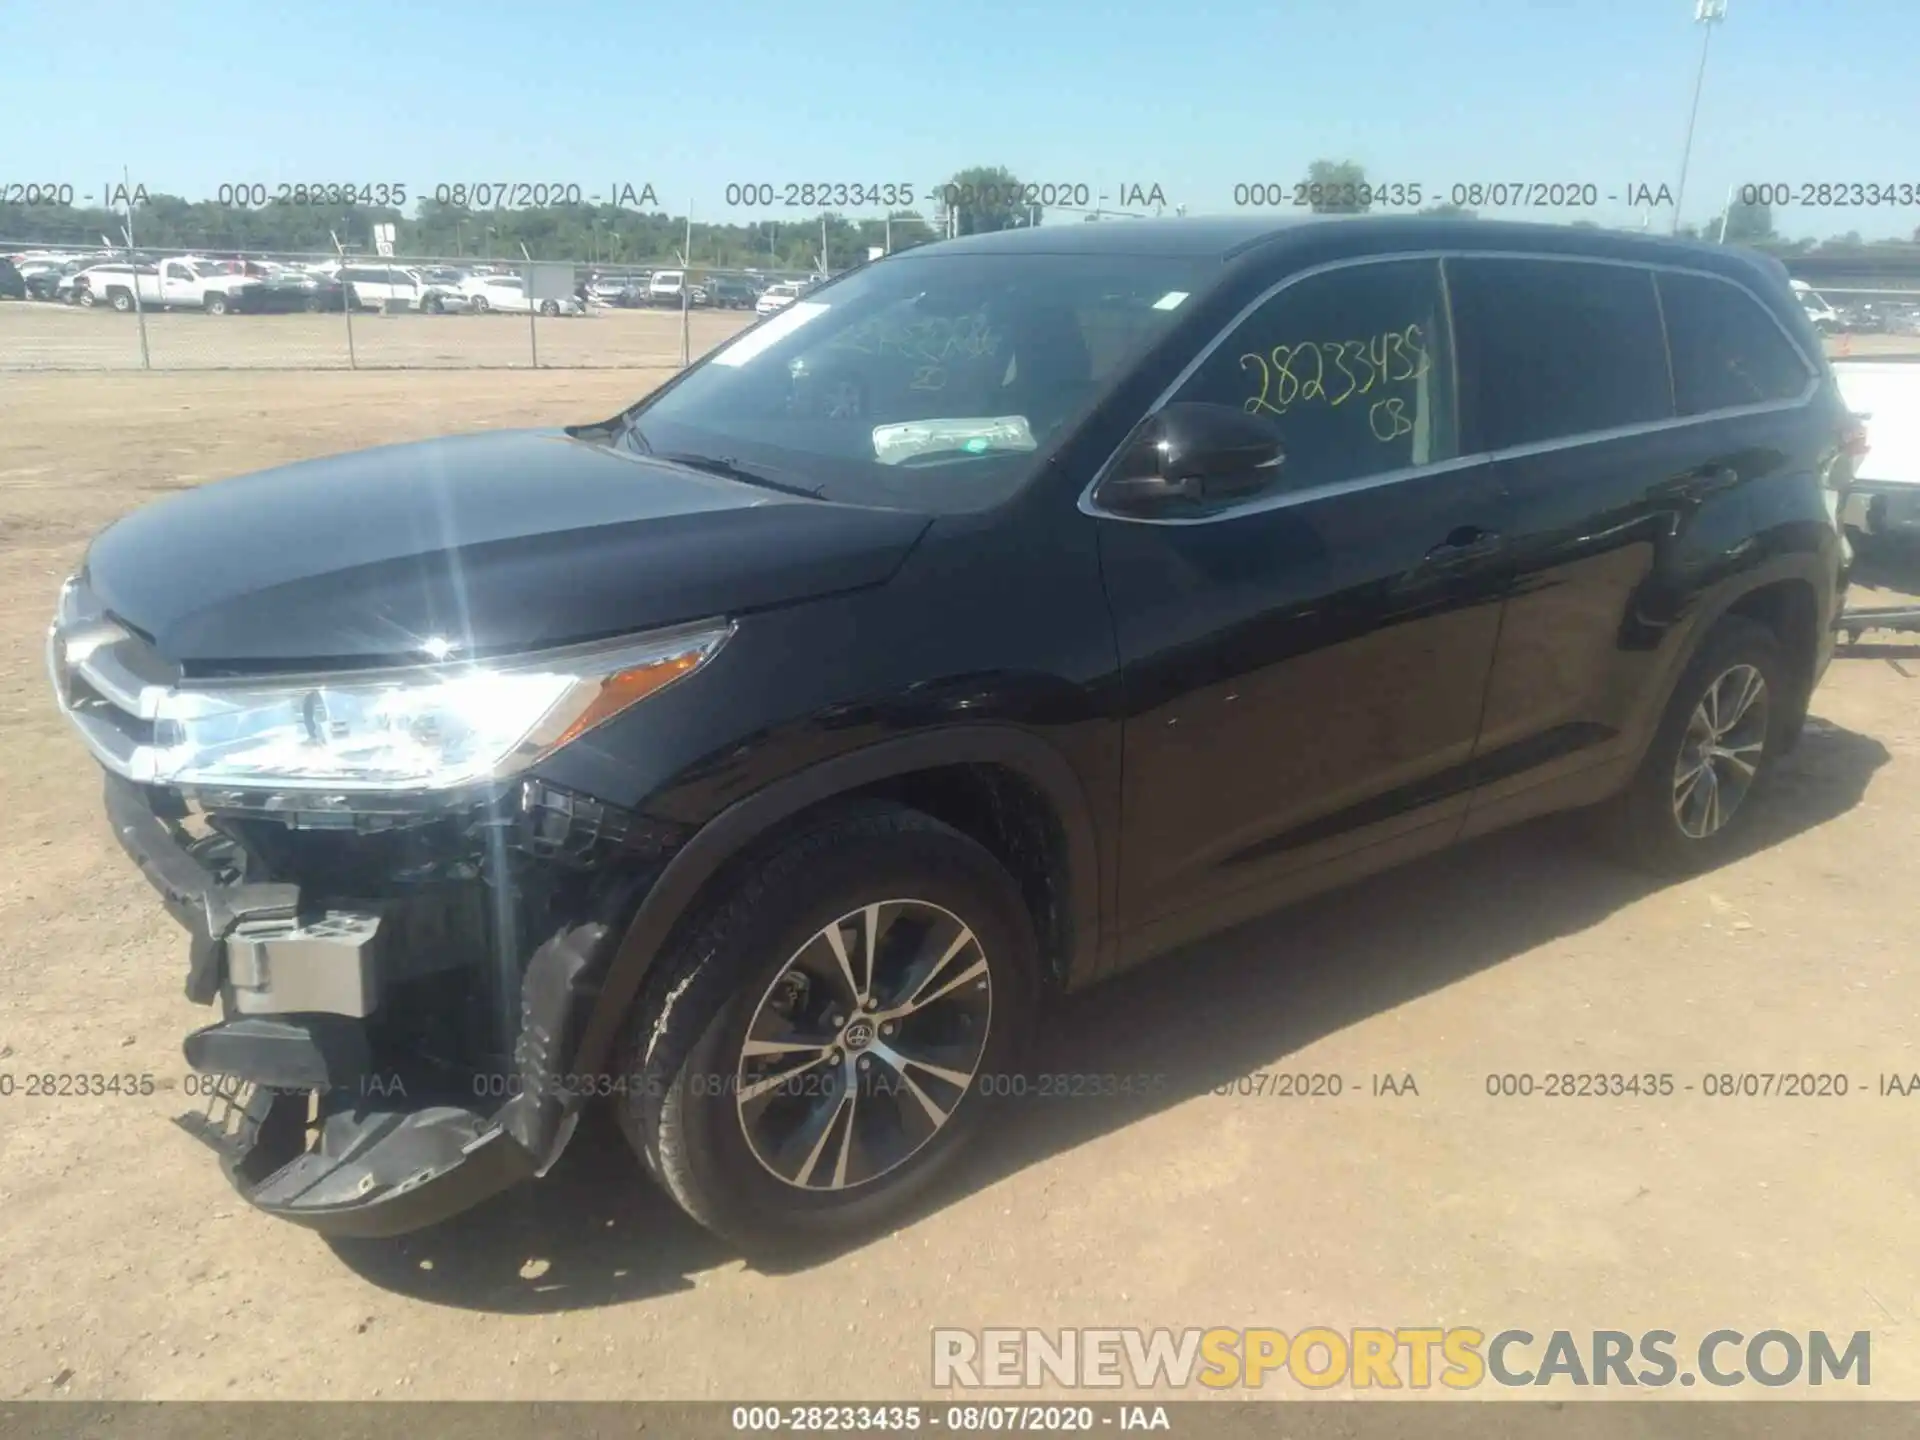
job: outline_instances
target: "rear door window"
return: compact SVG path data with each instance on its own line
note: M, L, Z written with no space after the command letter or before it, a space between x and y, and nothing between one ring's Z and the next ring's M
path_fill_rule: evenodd
M1715 410L1796 399L1805 394L1814 374L1798 349L1753 295L1731 282L1700 275L1660 271L1657 281L1672 362L1677 406L1681 415L1696 415Z
M1518 258L1448 259L1446 269L1458 342L1463 418L1478 449L1498 451L1670 419L1674 416L1673 392L1652 271L1637 267L1576 260Z

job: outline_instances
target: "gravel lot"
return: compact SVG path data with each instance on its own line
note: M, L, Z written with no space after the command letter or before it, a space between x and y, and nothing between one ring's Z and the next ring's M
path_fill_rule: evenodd
M0 384L0 870L0 1071L17 1082L0 1104L0 1397L309 1398L930 1398L930 1326L1475 1325L1483 1329L1670 1329L1692 1342L1714 1328L1873 1331L1872 1396L1920 1399L1919 1099L1878 1095L1879 1076L1920 1072L1913 883L1920 856L1920 647L1869 644L1832 667L1804 744L1783 767L1759 849L1716 874L1662 889L1596 860L1564 822L1530 826L1316 901L1087 995L1053 1022L1045 1069L1163 1075L1155 1095L1028 1103L911 1224L837 1258L785 1273L750 1269L678 1216L604 1130L585 1129L553 1175L423 1236L340 1248L251 1212L170 1117L185 1108L179 1038L206 1017L183 999L184 939L105 832L94 766L52 709L39 651L54 592L92 533L122 512L184 486L296 458L450 431L600 418L670 372L10 375ZM0 355L58 363L132 336L123 317L0 306ZM1667 1099L1489 1099L1488 1072L1669 1071L1681 1089ZM217 337L227 364L259 363L247 346L341 326L340 317L228 318L158 316L155 335ZM1842 1072L1846 1099L1706 1099L1701 1076L1746 1070ZM26 1098L24 1076L52 1072L152 1074L148 1097ZM1275 1070L1341 1074L1341 1098L1304 1101L1211 1093ZM524 319L371 320L355 327L435 347L443 334L525 335ZM550 322L556 351L588 333L655 354L661 316ZM1920 585L1912 559L1871 572L1887 591ZM1372 1075L1414 1076L1418 1094L1375 1098Z

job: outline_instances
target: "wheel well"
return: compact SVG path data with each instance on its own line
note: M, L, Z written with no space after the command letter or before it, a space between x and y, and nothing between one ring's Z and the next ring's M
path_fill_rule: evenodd
M1792 732L1796 734L1810 699L1819 641L1818 604L1813 586L1804 580L1788 579L1766 584L1741 597L1727 612L1759 623L1772 632L1787 658L1795 684L1792 709Z
M1062 821L1040 787L1011 766L989 762L963 762L908 772L835 794L784 818L719 869L702 888L706 894L723 893L740 871L794 833L818 823L825 816L873 802L896 804L929 815L972 839L992 853L1014 879L1025 902L1052 982L1064 985L1070 975L1077 941L1071 916L1068 846ZM697 903L688 907L689 917L701 907Z
M1052 981L1064 985L1069 974L1075 940L1068 901L1068 850L1063 826L1049 801L1035 784L1010 767L989 763L963 763L910 773L882 781L861 792L866 796L891 800L930 815L975 840L993 853L1014 879L1026 903Z

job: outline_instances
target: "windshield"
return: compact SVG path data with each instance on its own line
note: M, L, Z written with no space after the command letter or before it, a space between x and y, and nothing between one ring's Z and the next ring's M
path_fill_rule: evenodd
M783 307L721 349L633 416L644 444L656 451L696 453L792 473L831 497L938 508L970 508L1002 498L1032 474L1034 457L1082 414L1119 370L1163 334L1203 277L1190 260L1142 256L1026 255L928 255L872 264Z

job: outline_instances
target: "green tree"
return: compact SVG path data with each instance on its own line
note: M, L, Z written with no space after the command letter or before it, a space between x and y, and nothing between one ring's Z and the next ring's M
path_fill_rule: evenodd
M1320 199L1311 205L1315 212L1328 214L1363 213L1370 208L1363 193L1358 193L1366 184L1365 169L1359 162L1318 159L1309 164L1307 184L1319 187Z
M1468 219L1477 218L1477 213L1474 209L1447 201L1438 203L1421 209L1418 213L1431 216L1463 218Z
M955 233L962 235L985 233L1014 227L1016 220L1024 224L1027 208L1015 203L1023 187L1010 170L1001 166L973 166L956 171L947 183L957 201Z
M613 204L562 205L524 210L478 210L418 196L411 217L394 208L292 205L272 201L256 208L142 193L134 204L133 236L142 249L315 256L333 253L335 236L350 255L374 253L373 225L395 224L397 254L412 258L519 260L523 242L533 257L612 267L676 262L688 240L686 216ZM813 269L821 258L821 216L805 221L693 225L691 262L702 268ZM102 244L123 245L125 214L104 208L0 205L0 247L62 246L92 249ZM826 216L829 260L837 269L865 255L867 246L884 244L885 222ZM899 210L893 216L893 245L897 250L933 237L933 229L917 211Z

